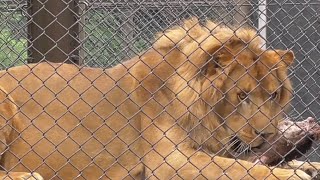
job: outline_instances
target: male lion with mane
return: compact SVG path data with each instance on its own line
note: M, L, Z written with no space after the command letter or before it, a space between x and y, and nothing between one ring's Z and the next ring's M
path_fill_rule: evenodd
M76 179L143 179L269 179L312 179L307 173L298 169L272 168L246 161L248 155L265 143L265 139L277 135L277 124L283 119L283 111L291 99L292 89L287 73L287 67L293 63L294 55L292 51L278 50L262 50L260 37L254 30L247 28L232 29L209 21L202 25L195 18L184 21L183 26L176 26L158 35L151 49L132 59L110 69L89 68L66 64L43 63L26 65L0 72L1 124L1 165L3 169L2 178L9 177L19 179L25 179L33 175L33 179Z

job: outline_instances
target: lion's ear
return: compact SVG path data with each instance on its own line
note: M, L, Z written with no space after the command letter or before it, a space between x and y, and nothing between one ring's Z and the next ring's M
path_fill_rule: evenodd
M292 65L295 57L293 51L289 50L276 50L276 52L280 57L281 61L282 61L288 66Z
M221 69L226 75L228 72L229 66L234 60L233 56L237 54L234 51L234 49L238 49L239 46L243 46L244 42L234 36L221 37L225 34L221 34L218 36L214 36L212 35L208 36L204 36L200 38L195 42L190 44L184 49L184 53L192 63L192 64L201 69L202 72L210 72L211 75L216 72L216 69ZM216 38L219 37L220 39Z
M217 73L218 72L224 72L225 75L228 75L230 70L230 68L232 61L232 55L230 51L223 47L216 47L215 51L209 52L211 53L207 55L207 59L204 66L202 68L202 72L204 72L208 75L211 76Z
M230 40L226 43L215 46L214 46L208 50L209 57L208 59L208 63L215 65L212 67L224 69L226 72L228 69L233 60L233 54L232 49L236 47L234 46L242 45L243 43L243 42L237 39L233 39L231 40Z

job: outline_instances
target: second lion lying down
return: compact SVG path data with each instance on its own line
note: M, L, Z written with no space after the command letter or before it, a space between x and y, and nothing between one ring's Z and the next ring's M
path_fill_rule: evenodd
M223 26L219 26L210 21L201 26L195 18L184 22L182 26L176 26L159 35L151 48L137 57L108 70L79 67L73 65L44 63L16 67L0 73L1 101L1 131L0 138L3 143L0 147L2 153L1 166L13 177L21 177L21 172L37 172L46 179L54 178L69 179L79 178L90 179L106 178L113 179L139 179L143 178L160 179L216 179L220 178L241 179L312 179L309 175L301 170L268 167L264 165L256 165L245 158L241 160L234 158L248 157L252 149L262 148L265 144L266 140L276 136L278 123L283 119L283 112L291 100L292 88L287 75L287 68L293 63L294 55L292 51L278 50L261 50L261 38L254 30L246 28L233 29Z

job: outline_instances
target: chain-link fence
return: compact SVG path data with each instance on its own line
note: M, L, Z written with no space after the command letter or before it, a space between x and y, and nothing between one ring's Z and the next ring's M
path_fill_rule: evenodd
M0 53L1 73L0 80L1 98L0 111L1 165L0 178L25 179L32 174L35 179L72 179L280 179L304 179L319 178L318 172L320 168L318 144L320 127L315 120L320 119L320 62L319 58L320 50L320 0L303 1L299 0L249 0L169 1L139 0L130 1L56 0L1 0L0 5Z

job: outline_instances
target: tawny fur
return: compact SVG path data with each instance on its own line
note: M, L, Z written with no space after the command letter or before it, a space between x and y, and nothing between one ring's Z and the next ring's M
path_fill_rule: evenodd
M272 172L269 167L252 163L244 160L235 160L229 146L231 136L236 135L244 142L256 147L264 141L254 130L275 135L278 121L282 120L282 111L291 99L292 88L287 76L287 68L294 59L292 51L276 50L262 51L259 35L253 30L248 28L233 29L209 21L203 25L193 18L158 35L151 49L130 60L108 70L80 67L72 65L45 63L16 67L0 73L0 86L3 90L1 98L10 97L12 102L3 102L6 108L0 109L5 118L1 126L9 128L10 136L4 128L2 136L3 143L9 145L8 150L2 147L2 166L7 170L19 172L36 171L46 179L57 176L63 179L73 179L80 176L89 179L105 178L114 179L139 179L143 177L154 179L192 179L196 178L216 179L220 178L273 179L299 179L297 175L304 179L311 177L299 170L275 168ZM239 90L250 91L250 103L239 102L238 96ZM278 91L276 103L268 100L274 91ZM5 112L14 112L6 116Z

